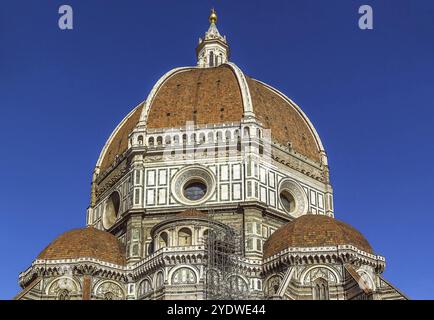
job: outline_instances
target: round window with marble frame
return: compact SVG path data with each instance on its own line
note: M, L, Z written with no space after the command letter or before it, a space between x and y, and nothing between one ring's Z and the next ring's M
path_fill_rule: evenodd
M202 204L211 198L215 192L216 186L216 178L213 172L204 166L192 165L179 170L173 177L171 185L171 192L176 201L182 204L192 206ZM190 197L188 187L193 187L200 190L192 191L193 193Z
M104 229L108 230L109 229L114 225L119 216L121 202L121 198L119 192L117 191L113 191L108 198L105 203L105 208L103 214L102 221Z
M287 178L281 181L279 185L278 192L279 203L281 210L291 216L296 218L301 216L307 214L308 210L308 199L306 194L302 187L298 183L291 179Z

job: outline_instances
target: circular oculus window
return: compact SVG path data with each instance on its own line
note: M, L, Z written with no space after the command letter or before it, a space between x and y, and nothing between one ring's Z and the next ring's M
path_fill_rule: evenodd
M298 217L307 213L308 209L308 201L307 196L303 189L296 182L288 178L283 180L280 184L279 189L279 196L280 204L283 210L284 211L294 217Z
M205 167L197 166L183 168L175 174L171 187L173 196L180 202L187 205L196 205L205 202L215 192L215 179L214 174Z
M283 190L280 194L280 200L283 207L288 213L292 213L295 209L296 205L294 197L288 190Z
M197 180L191 180L186 183L183 188L183 193L184 197L191 201L196 201L200 200L205 197L205 196L207 192L207 187L205 183L201 181Z
M118 217L120 205L120 198L119 193L115 191L111 194L106 203L102 221L103 221L103 228L108 229L113 226L116 221Z

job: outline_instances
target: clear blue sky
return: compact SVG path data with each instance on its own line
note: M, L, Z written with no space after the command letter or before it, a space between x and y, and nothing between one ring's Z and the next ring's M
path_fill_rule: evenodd
M219 15L219 30L229 38L233 60L249 75L273 85L295 100L308 115L318 130L328 152L335 195L335 216L353 225L364 233L376 251L387 258L386 278L413 298L434 298L434 198L433 189L434 125L434 4L433 0L332 1L295 0L269 1L212 1L66 0L62 1L2 0L0 7L0 133L1 140L0 169L1 230L0 299L12 298L19 290L17 283L19 272L25 270L40 251L59 234L69 229L84 226L93 168L104 142L115 126L135 105L146 97L151 87L163 73L174 67L196 64L194 49L200 36L207 30L209 9L214 5ZM57 28L58 9L61 4L71 4L74 10L74 31L62 31ZM361 31L358 27L358 7L368 3L374 8L374 31Z

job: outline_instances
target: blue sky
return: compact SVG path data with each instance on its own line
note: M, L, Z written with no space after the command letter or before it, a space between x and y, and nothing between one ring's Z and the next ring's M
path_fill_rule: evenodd
M344 0L221 1L187 0L182 1L94 0L36 1L3 0L0 7L0 134L2 141L0 163L0 208L1 228L0 299L10 299L20 290L17 284L19 272L25 270L40 251L61 232L85 225L85 211L89 202L91 175L100 150L116 124L136 105L146 97L151 87L163 73L174 67L195 64L195 49L198 39L207 29L209 9L214 5L219 15L219 31L226 35L231 46L233 60L247 74L275 86L297 102L309 116L319 132L328 153L335 196L335 216L353 225L364 233L376 251L387 258L385 277L413 299L434 299L434 231L434 167L431 162L434 156L434 102L434 2L430 0L407 1L399 0L366 1ZM62 31L57 27L58 7L68 3L74 8L74 31ZM358 8L364 4L372 5L374 12L374 31L363 31L358 28Z

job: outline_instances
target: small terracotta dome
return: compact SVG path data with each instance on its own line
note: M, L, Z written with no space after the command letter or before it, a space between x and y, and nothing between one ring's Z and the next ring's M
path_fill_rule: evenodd
M207 214L204 213L195 209L188 209L176 215L177 218L194 218L198 217L202 218L206 218L208 217Z
M369 243L361 233L350 225L330 217L323 215L317 215L309 214L300 217L286 224L272 234L264 244L264 258L270 257L288 248L317 247L345 245L353 245L359 249L369 253L374 253Z
M89 258L94 258L102 261L119 265L125 265L125 249L119 240L113 235L107 232L96 229L92 227L86 227L88 228L76 229L64 233L49 244L39 255L36 259L45 260L57 260L66 259Z

